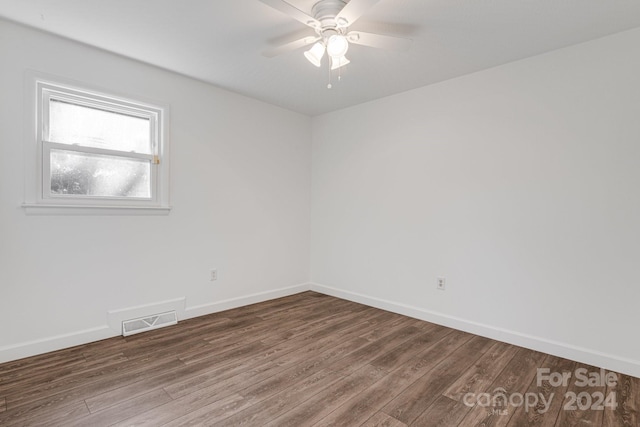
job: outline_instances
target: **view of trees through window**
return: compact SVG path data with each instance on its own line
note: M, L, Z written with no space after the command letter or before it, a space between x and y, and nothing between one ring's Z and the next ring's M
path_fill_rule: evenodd
M87 94L77 95L52 90L45 93L48 122L43 123L43 145L48 166L47 186L50 190L50 197L91 197L137 199L152 199L152 170L154 159L154 113L125 104L120 105L113 100L93 99Z
M51 193L58 195L81 195L99 197L150 198L150 165L149 161L143 161L91 154L77 153L59 150L51 150Z

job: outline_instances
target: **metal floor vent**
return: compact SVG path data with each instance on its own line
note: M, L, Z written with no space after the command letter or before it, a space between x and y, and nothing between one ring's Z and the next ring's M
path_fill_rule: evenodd
M146 317L134 319L126 320L122 322L122 326L123 336L127 336L163 327L177 324L177 316L175 311L165 312L166 313L157 314Z

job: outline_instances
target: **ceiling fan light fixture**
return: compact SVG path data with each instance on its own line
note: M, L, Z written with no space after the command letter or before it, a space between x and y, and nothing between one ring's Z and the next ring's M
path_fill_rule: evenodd
M329 37L327 41L327 54L333 58L336 57L344 57L344 56L348 50L349 44L346 38L342 35L338 34L334 34Z
M345 56L342 56L338 57L331 57L332 62L331 69L331 70L335 70L341 67L349 64L350 62Z
M319 67L321 66L321 61L325 51L325 45L321 42L316 42L309 50L304 52L305 57L311 62L314 66Z

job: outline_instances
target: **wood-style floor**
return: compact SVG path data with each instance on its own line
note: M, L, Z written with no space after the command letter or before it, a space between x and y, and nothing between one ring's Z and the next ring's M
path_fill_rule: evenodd
M0 365L0 426L131 426L135 425L166 426L206 425L225 426L464 426L639 426L640 379L618 374L616 386L582 386L576 375L564 386L552 387L549 381L536 385L536 369L546 367L550 373L574 372L581 367L591 373L599 370L567 360L312 292L305 293L185 321L174 326L125 338L119 337ZM600 396L615 394L618 408L585 409L589 399L596 408ZM542 404L527 409L517 397L527 394L533 405L533 392L551 402L545 413ZM582 396L575 410L566 410L565 392ZM505 397L515 405L500 406ZM487 406L488 397L495 400L496 406Z

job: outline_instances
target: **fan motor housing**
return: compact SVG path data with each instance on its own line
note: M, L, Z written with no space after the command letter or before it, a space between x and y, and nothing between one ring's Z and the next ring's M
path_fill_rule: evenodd
M334 30L338 28L338 23L335 18L341 10L348 4L342 0L322 0L313 5L312 11L313 17L321 23L321 28L316 30L323 33L325 30L334 29Z

